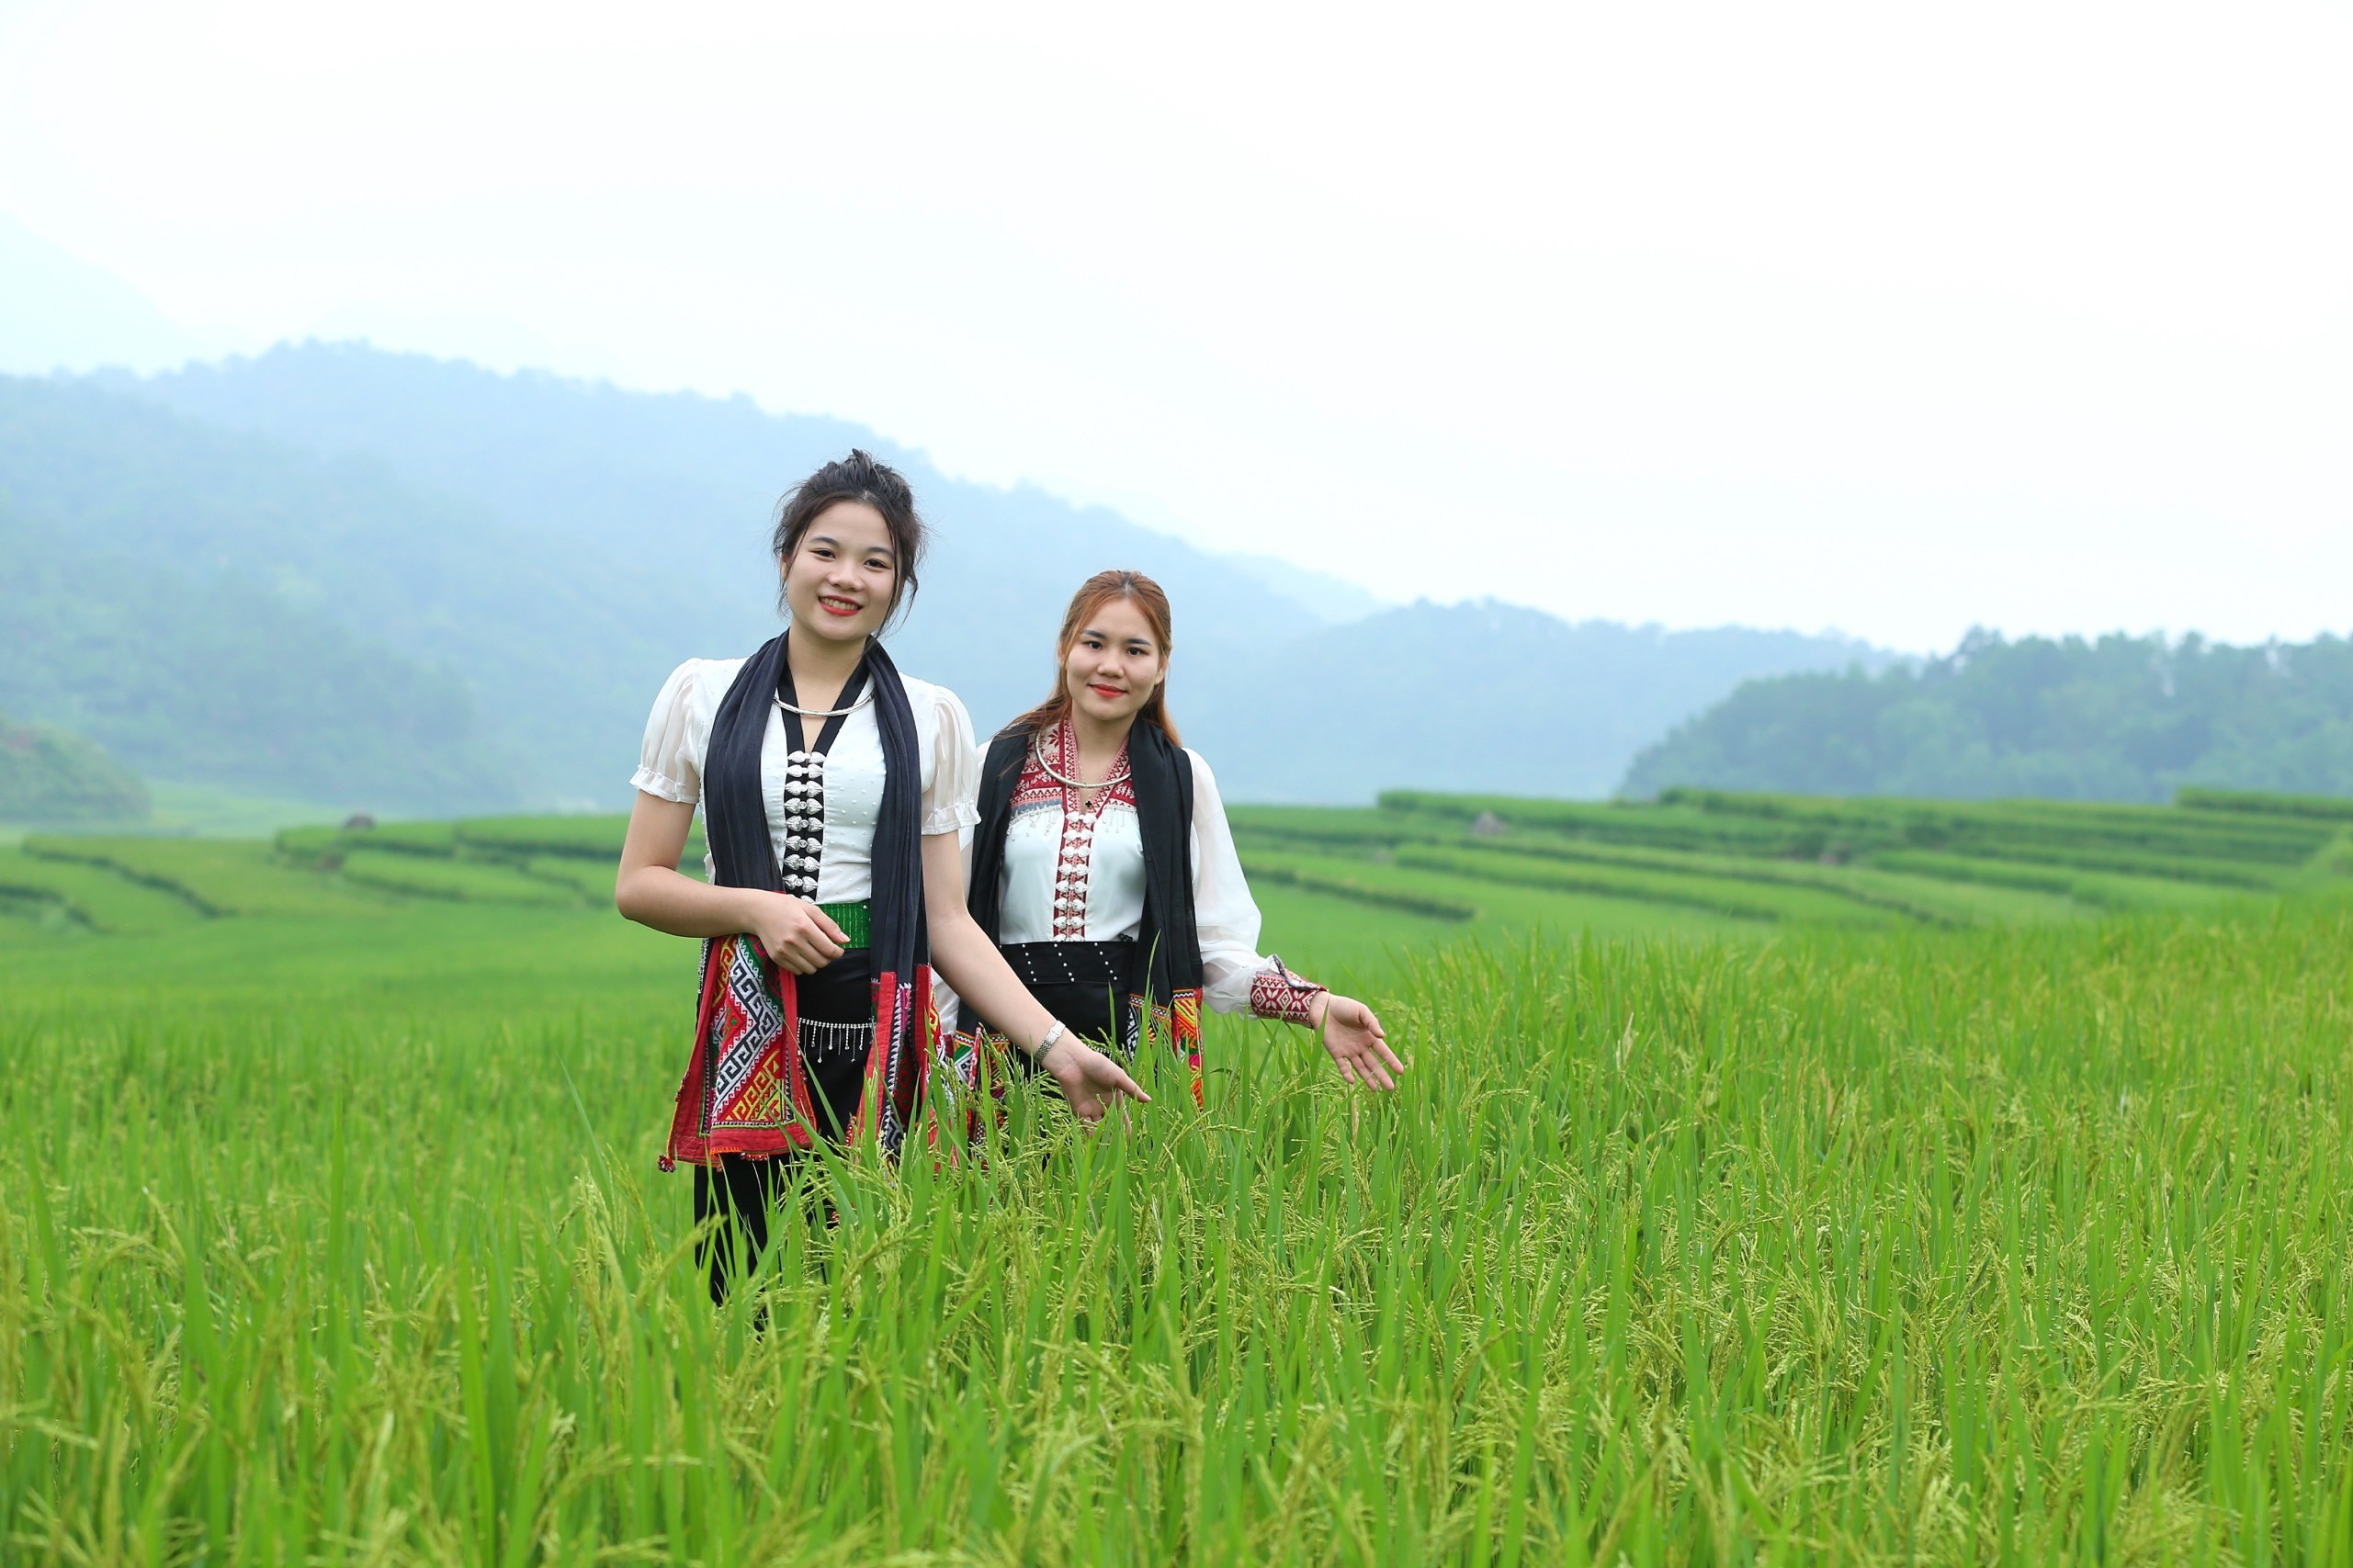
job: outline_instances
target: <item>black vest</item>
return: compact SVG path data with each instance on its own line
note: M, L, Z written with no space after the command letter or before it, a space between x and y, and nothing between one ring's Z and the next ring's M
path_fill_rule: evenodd
M1130 729L1128 754L1145 860L1146 891L1142 926L1139 934L1150 1001L1165 1006L1177 992L1200 988L1202 975L1192 858L1193 777L1190 757L1157 724L1140 720ZM994 738L986 753L979 792L979 822L975 833L968 907L976 921L993 942L1001 940L1003 860L1013 795L1032 745L1033 730L1011 727Z

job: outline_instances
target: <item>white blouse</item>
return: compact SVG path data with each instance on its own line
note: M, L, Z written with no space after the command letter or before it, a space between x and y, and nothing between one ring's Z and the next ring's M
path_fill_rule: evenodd
M830 749L823 776L824 826L818 876L818 903L863 901L871 896L873 840L887 773L872 702L845 717ZM704 762L717 710L744 660L688 660L672 673L655 701L645 730L633 787L665 801L700 803ZM977 793L980 763L967 712L953 692L920 680L902 678L914 720L922 768L921 831L926 835L968 831L978 821ZM769 701L761 755L761 788L772 846L786 844L786 769L788 748L780 710ZM803 720L809 739L823 720Z
M1073 864L1066 870L1064 792L1057 788L1036 794L1019 791L1008 827L1001 879L1000 941L1009 943L1072 940L1095 942L1133 940L1140 934L1145 901L1145 873L1138 814L1123 791L1110 794L1074 823ZM1256 952L1262 920L1249 889L1212 772L1199 754L1185 750L1195 780L1191 847L1205 1000L1217 1010L1235 1013L1250 1008L1253 984L1274 962ZM1058 895L1065 901L1058 919Z

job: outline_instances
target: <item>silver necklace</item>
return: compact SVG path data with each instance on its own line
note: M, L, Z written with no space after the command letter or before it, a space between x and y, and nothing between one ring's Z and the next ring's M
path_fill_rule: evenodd
M1132 775L1132 761L1123 772L1094 783L1070 778L1061 773L1046 759L1041 738L1033 741L1033 751L1040 768L1051 778L1067 787L1078 789L1103 789L1127 781Z
M800 707L786 702L779 694L774 699L778 708L803 717L828 718L846 716L867 705L873 698L872 685L848 706L831 710L815 710Z

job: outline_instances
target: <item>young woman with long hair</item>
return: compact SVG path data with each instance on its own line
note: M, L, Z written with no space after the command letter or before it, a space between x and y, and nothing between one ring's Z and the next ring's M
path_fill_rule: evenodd
M783 504L772 536L787 628L747 659L685 661L665 682L646 727L615 901L624 916L671 934L706 939L695 1040L662 1165L693 1164L696 1223L718 1219L704 1250L715 1301L756 1266L783 1170L820 1138L838 1145L867 1134L894 1157L908 1135L936 1042L933 968L1052 1076L1079 1116L1095 1121L1116 1097L1148 1098L1117 1064L1078 1038L1029 993L967 911L960 836L977 821L975 754L969 716L952 692L900 674L876 637L915 585L926 531L904 479L862 451L813 473ZM698 803L707 822L708 883L676 870Z
M1172 630L1167 596L1148 576L1121 570L1089 578L1070 603L1057 644L1057 682L1048 698L996 736L982 761L968 901L975 927L993 940L1030 992L1071 1030L1133 1056L1147 1035L1167 1041L1185 1060L1200 1100L1199 1006L1253 1014L1313 1027L1346 1080L1387 1090L1404 1068L1367 1006L1295 975L1278 958L1257 953L1261 926L1208 763L1181 744L1165 697ZM985 998L969 998L992 1032L1011 1035ZM988 1052L977 1035L962 1073L976 1077Z

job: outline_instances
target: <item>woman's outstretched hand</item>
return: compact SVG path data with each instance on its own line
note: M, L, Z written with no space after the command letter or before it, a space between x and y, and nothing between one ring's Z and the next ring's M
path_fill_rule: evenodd
M1037 1064L1054 1077L1073 1112L1087 1125L1097 1124L1121 1095L1147 1103L1150 1098L1111 1057L1067 1033L1055 1042Z
M1392 1090L1397 1087L1396 1075L1403 1075L1406 1065L1388 1048L1379 1019L1363 1003L1349 997L1326 993L1318 1023L1323 1044L1346 1080L1378 1090Z

